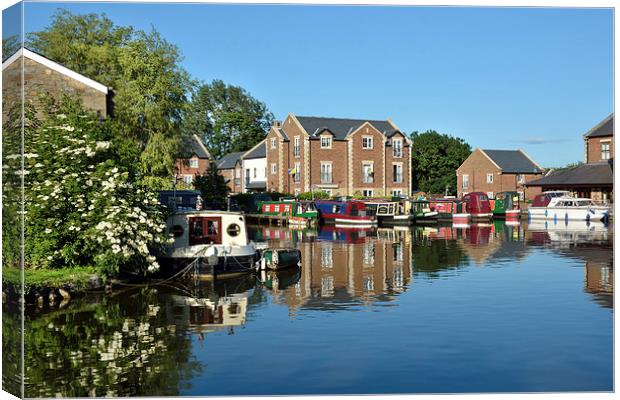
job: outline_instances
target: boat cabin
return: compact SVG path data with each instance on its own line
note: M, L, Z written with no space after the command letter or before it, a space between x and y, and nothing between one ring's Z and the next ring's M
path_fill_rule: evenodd
M472 192L463 196L462 201L466 203L466 211L472 215L479 214L491 214L491 208L488 196L482 192Z
M245 225L244 217L237 213L206 211L185 211L175 213L169 218L168 225L168 231L173 234L174 238L173 248L199 245L221 245L244 246L248 244L247 235Z

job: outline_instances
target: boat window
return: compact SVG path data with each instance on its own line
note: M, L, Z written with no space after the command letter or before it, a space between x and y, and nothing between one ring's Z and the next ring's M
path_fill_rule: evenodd
M197 220L192 221L191 228L191 234L194 236L203 236L203 225L201 220L197 218Z
M227 232L229 236L234 237L238 236L241 230L238 224L230 224L227 228Z

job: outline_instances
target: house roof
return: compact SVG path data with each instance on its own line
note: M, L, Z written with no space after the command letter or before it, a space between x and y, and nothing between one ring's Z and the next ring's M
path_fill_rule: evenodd
M17 60L23 55L23 56L39 63L57 72L69 77L82 83L105 94L108 94L108 88L104 85L59 64L45 57L25 48L21 48L8 58L8 59L2 63L2 69L3 71L10 65Z
M614 113L611 114L583 135L588 138L596 137L613 136L614 130Z
M211 156L208 150L205 146L202 141L198 136L194 134L193 136L187 137L182 140L182 149L181 153L185 158L189 158L195 155L202 159L210 159Z
M244 154L242 158L246 159L266 158L266 147L265 140L263 140L251 149Z
M235 168L236 163L239 162L242 156L245 152L234 152L228 154L224 156L219 160L217 162L217 168L220 169L228 169Z
M595 187L601 185L607 186L613 184L613 161L604 161L595 163L583 164L575 167L553 171L546 176L526 183L527 186L560 186L564 187L577 186L588 186Z
M502 171L504 173L542 173L542 168L521 150L482 150Z
M296 116L297 120L311 137L317 135L325 130L331 132L337 140L342 140L365 123L368 122L378 130L389 137L399 130L386 120L368 120L354 119L332 118L318 117L300 116Z

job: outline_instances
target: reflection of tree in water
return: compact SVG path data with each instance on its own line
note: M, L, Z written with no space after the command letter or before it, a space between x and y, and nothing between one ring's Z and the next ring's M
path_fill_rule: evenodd
M22 367L21 348L21 313L17 304L11 303L3 304L2 325L2 389L16 396L21 397L21 371Z
M126 396L149 395L169 396L178 395L191 376L200 369L199 364L191 359L191 342L184 332L177 331L176 326L169 324L160 308L161 299L156 288L131 291L112 298L103 298L99 303L78 302L65 310L58 310L42 316L27 315L25 322L25 351L26 379L25 396L30 397L41 397Z
M438 277L441 271L455 269L467 266L468 262L468 257L456 240L437 240L419 239L413 241L411 247L412 265L414 273L423 273L430 277Z

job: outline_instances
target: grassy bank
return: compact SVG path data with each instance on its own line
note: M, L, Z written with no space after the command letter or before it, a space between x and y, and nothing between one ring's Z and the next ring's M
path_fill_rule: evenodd
M79 267L77 268L71 268L50 270L38 269L33 269L25 270L24 275L24 284L26 291L33 288L60 288L69 286L77 290L89 288L89 282L93 275L100 276L93 267ZM2 268L2 281L19 287L21 280L21 271L17 268Z

